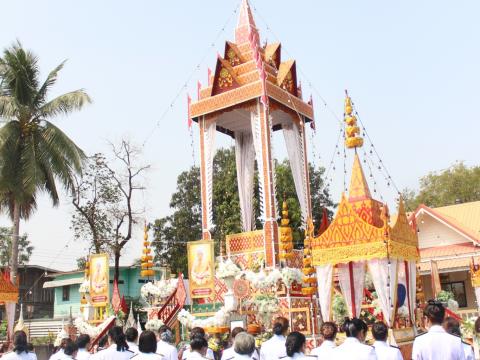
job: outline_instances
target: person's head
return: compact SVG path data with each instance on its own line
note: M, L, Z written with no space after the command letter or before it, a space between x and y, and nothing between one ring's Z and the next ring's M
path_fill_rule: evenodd
M276 335L284 335L288 332L289 326L289 320L284 317L279 317L277 318L276 318L274 323L273 326L273 333Z
M72 339L68 338L63 338L60 343L59 348L60 349L62 349L62 351L65 347L68 341Z
M230 336L230 341L233 345L233 343L237 335L242 332L246 332L244 331L246 330L241 327L236 327L231 331Z
M474 329L477 334L480 333L480 317L478 317L475 322L474 325Z
M128 346L126 342L125 333L124 335L122 327L118 326L112 326L114 327L110 328L108 332L109 340L110 345L115 344L117 345L117 351L123 351L128 350Z
M446 332L453 335L460 336L461 336L460 323L454 318L452 317L448 317L444 319L443 326Z
M138 330L132 326L125 331L125 336L127 341L135 344L138 338Z
M386 324L382 322L377 322L373 324L372 329L372 334L375 340L378 341L386 341L388 336L388 328Z
M23 352L29 353L28 352L28 345L27 336L25 332L21 330L15 332L13 338L13 344L14 346L13 351L19 354Z
M107 346L108 342L108 335L106 335L101 338L100 339L98 343L98 347L101 348L105 348Z
M174 340L172 331L171 330L168 326L164 325L163 325L159 328L159 332L158 330L160 340L167 343L173 343Z
M34 352L34 347L32 343L28 343L27 346L29 352Z
M331 322L324 322L321 327L320 330L321 335L322 335L324 340L334 341L336 337L337 331L337 327L335 323Z
M86 349L91 340L89 335L87 334L82 334L77 338L76 343L78 349Z
M441 302L440 302L433 300L429 300L426 306L425 307L423 312L427 322L426 327L427 325L427 329L433 325L441 325L443 322L445 315L445 309Z
M197 337L204 337L205 339L205 331L203 328L199 327L195 327L191 329L190 334L190 340Z
M255 338L251 335L245 332L241 332L237 333L234 339L234 352L240 355L247 355L251 356L255 350Z
M365 322L357 318L348 319L347 317L342 327L342 329L346 334L347 337L352 337L357 338L362 343L365 339L368 328Z
M287 356L291 357L296 353L303 353L305 350L305 346L306 340L305 336L302 333L298 332L292 332L287 336L285 344Z
M205 337L199 336L197 336L192 339L190 343L190 347L192 352L194 351L199 353L204 356L206 355L208 348L208 343Z
M143 353L155 353L157 349L157 340L154 332L150 331L146 331L142 332L139 338L139 351Z
M64 350L64 354L70 356L74 357L78 350L78 348L76 344L73 340L69 339L68 340L65 345Z

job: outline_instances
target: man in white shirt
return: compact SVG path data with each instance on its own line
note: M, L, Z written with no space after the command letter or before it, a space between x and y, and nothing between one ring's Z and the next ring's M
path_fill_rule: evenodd
M429 300L427 305L424 310L424 315L428 332L420 335L416 337L413 344L412 355L412 360L464 360L465 356L461 340L460 338L447 333L442 326L445 314L445 309L441 303L433 300Z
M275 320L273 327L273 331L274 335L270 339L266 341L261 345L260 354L260 360L278 360L278 359L286 356L286 346L285 348L286 337L289 327L289 323L287 318L280 317Z
M255 342L255 338L251 335L245 332L239 332L235 337L234 346L233 344L234 350L234 356L229 359L240 360L259 360L256 356Z
M190 341L191 341L195 338L201 337L205 339L206 339L206 334L203 328L199 327L193 327L195 328L191 329L190 336ZM191 353L191 351L190 346L186 346L185 348L180 351L179 358L180 356L182 360L184 360L188 359ZM214 354L212 349L208 348L208 341L207 343L207 348L206 352L205 357L210 360L214 360Z
M158 333L157 352L163 355L164 360L178 360L178 352L176 347L171 344L173 341L173 335L170 328L165 325L160 327Z
M372 327L372 334L375 340L373 346L375 350L378 360L403 360L403 357L401 353L399 348L388 344L387 342L388 332L388 327L382 322L376 322Z
M87 350L90 343L90 336L87 334L83 334L79 335L76 341L76 344L78 348L76 359L77 360L87 360L90 358L91 354Z
M196 336L198 337L193 338L190 343L190 352L187 354L186 359L189 360L205 360L208 348L208 343L204 337L202 337Z
M231 331L230 335L229 344L230 342L230 347L223 350L222 357L221 355L221 360L225 360L233 358L235 356L234 345L234 341L236 336L240 333L246 331L241 327L236 327Z
M460 324L455 318L451 317L447 317L444 321L443 326L447 333L457 336L461 338L461 335ZM473 349L472 345L471 345L467 343L462 340L462 345L464 350L465 358L467 360L475 360L474 352Z
M125 336L128 347L129 350L136 354L140 353L139 352L138 343L137 345L138 339L138 331L136 328L130 327L125 332Z

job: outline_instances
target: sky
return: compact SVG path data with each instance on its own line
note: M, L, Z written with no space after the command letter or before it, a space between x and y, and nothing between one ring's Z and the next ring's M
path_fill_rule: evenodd
M480 131L478 106L480 77L479 67L480 1L408 0L395 2L342 0L338 1L310 0L295 1L255 0L250 2L262 41L282 43L282 59L295 58L305 98L312 94L315 106L316 132L308 135L310 161L329 169L334 199L338 199L344 186L344 161L348 169L351 165L351 152L344 160L342 143L336 148L343 108L344 90L348 89L363 123L382 161L370 154L371 146L364 147L373 174L372 181L386 201L394 202L396 191L392 184L388 186L384 176L386 167L397 189L418 188L418 179L430 172L445 169L456 161L464 161L468 165L478 165L478 138ZM217 52L223 52L225 39L232 41L240 0L168 1L127 1L119 0L51 1L2 1L2 18L0 24L0 47L7 47L17 39L38 55L43 77L64 59L69 59L51 96L84 87L95 102L80 112L53 120L88 154L108 151L108 143L128 138L142 149L141 163L152 165L145 177L146 190L138 194L136 201L138 206L146 209L145 217L148 222L170 214L169 201L180 172L199 162L198 155L197 127L193 129L194 148L187 126L186 93L196 94L196 81L207 83L207 67L214 67ZM41 198L37 213L21 227L35 247L31 263L62 270L74 269L78 257L86 253L89 244L73 239L70 223L73 210L65 193L59 207L53 209L47 198ZM138 228L123 254L122 263L127 264L140 256L142 231ZM280 159L286 156L282 135L278 131L274 136L275 156ZM218 146L230 146L232 141L219 135ZM8 217L0 215L0 225L9 225Z

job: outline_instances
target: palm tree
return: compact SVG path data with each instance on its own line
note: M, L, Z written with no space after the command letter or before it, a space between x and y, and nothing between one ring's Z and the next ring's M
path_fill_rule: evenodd
M54 206L58 205L59 197L57 186L58 181L67 191L73 188L73 174L80 173L85 156L82 150L64 133L49 120L58 115L65 115L80 109L91 101L86 92L82 89L67 93L50 100L47 97L49 91L56 82L59 71L63 68L65 61L50 72L44 83L40 85L38 60L36 56L23 48L18 41L4 51L0 63L0 117L5 123L0 129L0 210L7 212L13 221L11 268L11 278L15 284L18 265L18 244L20 219L28 219L36 207L37 195L41 192L48 194Z

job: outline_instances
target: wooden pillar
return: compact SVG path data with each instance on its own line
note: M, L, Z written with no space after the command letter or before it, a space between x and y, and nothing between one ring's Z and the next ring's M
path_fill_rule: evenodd
M209 210L207 191L207 183L206 160L205 143L206 121L206 117L202 116L199 121L200 155L200 170L201 192L201 198L202 220L202 239L207 240L211 239L211 235L209 230L208 217L208 208Z

